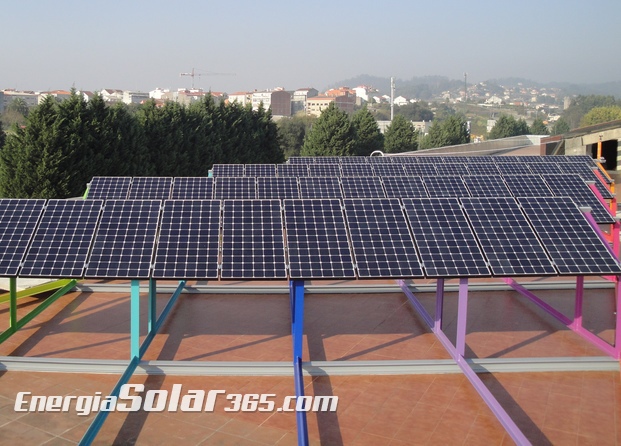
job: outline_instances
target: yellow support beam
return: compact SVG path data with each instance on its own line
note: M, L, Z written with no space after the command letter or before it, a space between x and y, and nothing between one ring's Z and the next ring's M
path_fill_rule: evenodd
M50 291L56 290L62 288L71 282L72 279L62 279L54 281L31 287L17 292L15 297L20 298L32 296ZM10 299L10 292L4 294L0 294L0 303L8 302Z

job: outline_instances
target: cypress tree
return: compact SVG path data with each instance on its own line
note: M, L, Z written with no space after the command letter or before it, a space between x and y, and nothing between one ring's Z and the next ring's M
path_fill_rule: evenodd
M324 110L314 124L308 134L301 151L301 156L349 156L354 154L355 142L355 131L346 113L335 106L333 101L326 110Z
M384 149L386 153L397 153L415 151L418 149L418 144L417 140L418 134L411 122L401 115L397 115L386 130L385 134Z
M356 133L356 141L354 149L354 155L361 156L367 156L377 150L382 150L384 145L384 138L375 119L366 106L354 114L351 121Z

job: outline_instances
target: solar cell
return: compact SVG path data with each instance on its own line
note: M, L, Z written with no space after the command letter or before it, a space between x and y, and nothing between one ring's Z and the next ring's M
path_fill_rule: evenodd
M121 278L140 279L149 277L150 267L154 249L161 201L157 200L108 200L105 204L93 245L92 252L87 266L85 277L90 278Z
M277 172L276 164L246 164L245 166L244 175L248 177L275 177Z
M383 163L385 164L377 164L373 165L374 175L381 177L392 176L406 176L406 173L404 169L402 164L397 163L393 164Z
M349 246L345 222L341 208L340 200L334 199L326 200L284 200L285 229L288 253L290 278L295 279L330 278L355 278L355 272Z
M360 176L365 177L370 177L374 175L374 172L370 164L352 163L354 164L341 164L341 175L345 177Z
M468 169L465 164L461 163L443 163L435 165L436 169L438 175L467 175L470 173Z
M34 233L38 220L42 213L45 201L41 199L0 199L0 276L7 277L13 277L17 276L19 268L29 243Z
M544 198L535 198L529 197L518 200L533 225L560 274L575 275L594 275L617 274L621 273L621 267L601 240L571 198L566 197Z
M150 199L159 200L164 200L170 197L172 186L172 177L134 177L128 194L127 199L140 200L146 200Z
M212 177L243 177L245 174L245 166L242 164L214 164L212 168Z
M510 197L512 195L504 181L500 176L474 175L469 175L465 176L461 176L468 189L472 197Z
M386 196L390 198L426 198L429 196L421 178L417 176L399 176L397 177L383 177L382 181L386 192Z
M25 277L74 278L82 277L99 216L104 200L50 200L47 204L29 250L24 260L20 275Z
M570 196L578 206L585 207L590 207L592 210L592 215L596 222L603 224L613 224L615 220L609 209L605 207L595 194L584 181L577 174L563 174L559 175L543 175L543 177L550 188L556 196Z
M299 177L300 193L300 198L304 199L323 198L342 198L343 196L340 184L339 178L333 177Z
M427 277L454 277L487 276L491 274L480 248L457 199L453 198L436 198L432 199L403 199L404 208L412 229L415 241L419 249Z
M211 199L213 195L213 178L207 177L176 177L174 180L170 199L187 199L185 200L194 199Z
M216 279L218 275L219 234L220 222L220 200L169 200L164 202L152 276L156 279Z
M406 220L398 199L379 198L375 199L344 199L345 214L351 237L353 251L359 278L402 277L423 277L423 273L414 243L411 237Z
M313 164L309 165L309 176L316 177L341 177L340 164L333 163L335 164L324 163L326 164Z
M415 175L422 176L429 175L429 176L433 175L437 175L437 171L435 166L429 162L429 164L425 163L421 163L419 164L404 164L404 169L407 175Z
M462 180L460 176L450 176L424 176L423 181L430 197L432 198L437 197L466 197L470 196L468 189Z
M282 164L277 166L277 176L282 177L297 177L308 176L309 172L308 171L308 164Z
M256 178L252 177L216 177L214 185L214 199L256 199Z
M486 175L497 176L501 174L496 164L484 162L481 163L470 163L466 164L469 171L471 175Z
M504 175L503 178L512 195L516 197L524 197L531 196L535 197L544 196L553 196L552 191L548 188L547 184L540 175L527 174L529 175Z
M343 190L343 198L384 198L385 194L379 177L341 177L341 183Z
M221 277L225 279L242 278L271 279L286 278L286 265L285 258L283 228L280 204L280 200L225 200L223 212L223 232Z
M300 198L297 178L293 177L257 177L257 199L291 199Z
M558 174L562 173L557 164L556 163L536 162L527 163L528 167L533 174Z
M614 198L614 194L610 190L607 185L603 182L593 169L598 169L586 163L578 163L566 162L564 163L559 163L558 166L562 173L578 174L584 181L593 181L600 194L605 198L610 199ZM608 176L602 175L603 179L607 180Z
M132 182L132 177L106 177L98 176L92 178L88 190L87 199L126 199Z
M513 198L503 197L481 197L469 198L460 198L466 214L472 225L474 232L487 259L492 273L497 276L540 276L556 274L556 271L524 215Z

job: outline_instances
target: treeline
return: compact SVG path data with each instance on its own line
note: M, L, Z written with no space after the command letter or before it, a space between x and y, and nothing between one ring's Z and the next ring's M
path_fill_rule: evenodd
M81 96L74 92L70 98L60 103L50 96L29 112L24 125L11 129L0 151L0 196L20 198L64 198L82 195L87 184L93 176L206 176L214 163L279 163L285 160L279 143L278 131L269 111L262 108L255 110L236 104L215 104L210 96L187 107L171 101L159 108L153 100L133 111L123 104L108 106L98 94L88 102ZM0 148L3 142L0 135Z

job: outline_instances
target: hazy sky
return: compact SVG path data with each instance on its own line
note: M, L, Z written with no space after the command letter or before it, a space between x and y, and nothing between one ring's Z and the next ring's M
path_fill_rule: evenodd
M0 30L0 89L8 88L40 90L77 88L87 90L112 88L148 91L157 87L174 89L191 86L192 79L178 74L191 71L236 74L195 77L195 86L224 92L282 87L289 89L308 87L322 89L330 84L361 74L408 79L417 76L437 74L461 80L465 71L472 82L502 77L520 77L542 82L561 81L592 83L621 80L621 0L548 0L392 1L324 1L304 2L273 0L264 1L154 0L2 0Z

